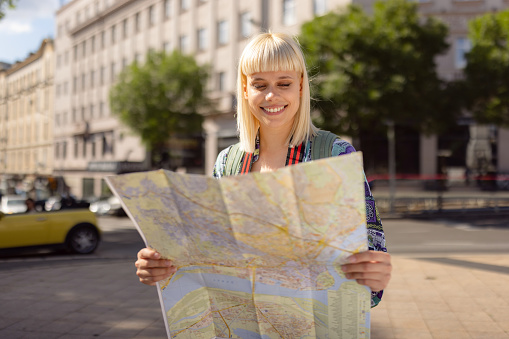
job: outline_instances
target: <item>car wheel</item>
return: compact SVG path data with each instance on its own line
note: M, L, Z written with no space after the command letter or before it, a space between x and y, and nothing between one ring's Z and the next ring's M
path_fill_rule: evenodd
M99 241L99 236L97 230L93 226L89 225L78 225L73 228L69 233L67 237L67 245L70 250L75 253L84 254L88 254L93 252L97 248Z

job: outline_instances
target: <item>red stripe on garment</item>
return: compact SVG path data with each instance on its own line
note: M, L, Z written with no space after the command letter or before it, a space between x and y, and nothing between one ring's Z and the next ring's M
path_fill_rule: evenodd
M297 150L297 152L295 160L295 164L297 164L299 162L302 146L302 144L300 144Z
M252 154L253 153L246 153L244 156L243 164L241 172L241 174L245 174L248 173L251 160Z
M288 164L289 166L293 164L292 161L293 163L293 157L295 148L293 147L291 150L290 156L289 158L289 162Z

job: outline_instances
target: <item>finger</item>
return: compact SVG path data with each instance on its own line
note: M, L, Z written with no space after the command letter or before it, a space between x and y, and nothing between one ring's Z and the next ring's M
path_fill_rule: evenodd
M170 260L160 259L156 260L150 259L149 260L145 259L140 259L135 262L135 266L138 268L146 269L147 268L159 268L172 267L174 263Z
M157 277L144 278L140 278L139 281L147 285L154 286L156 285L156 283L161 281L170 277L171 276L155 276Z
M174 267L170 267L172 268L166 268L146 269L138 269L136 273L139 277L144 278L155 277L157 276L170 275L176 272L176 268Z
M347 258L347 262L349 263L370 262L377 262L390 263L391 259L390 255L386 252L379 251L375 251L369 250L371 251L360 252L352 255Z
M340 267L345 272L374 272L389 273L392 271L392 267L391 263L383 262L371 261L366 262L361 262L354 264L345 264Z
M389 282L391 277L390 273L374 273L358 272L353 273L346 273L345 276L348 279L356 280L360 284L367 285L373 290L379 291L383 289L387 286ZM369 285L365 282L369 282Z
M160 259L161 257L161 256L158 252L153 249L149 248L142 248L138 253L138 259Z

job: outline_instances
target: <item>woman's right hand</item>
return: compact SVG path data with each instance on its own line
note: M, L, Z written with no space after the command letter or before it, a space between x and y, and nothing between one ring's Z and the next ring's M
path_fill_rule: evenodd
M137 270L136 274L139 278L140 282L151 286L156 285L156 282L160 281L169 277L176 272L177 268L173 264L171 260L161 259L161 255L156 251L150 248L144 248L139 251L137 255L138 259L135 263Z

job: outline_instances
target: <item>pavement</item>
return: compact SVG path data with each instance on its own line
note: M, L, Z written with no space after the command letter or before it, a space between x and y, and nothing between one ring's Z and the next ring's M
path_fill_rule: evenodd
M156 289L139 283L135 273L134 260L135 250L108 252L99 249L97 253L89 256L55 255L0 258L0 338L166 338L166 334ZM509 283L509 251L507 247L490 254L482 251L470 254L452 252L444 253L432 253L403 251L392 254L393 270L392 279L379 306L373 309L371 315L372 324L371 339L406 338L509 338L509 299L506 294ZM119 231L114 227L108 226L104 234L106 242ZM123 220L122 232L135 232L127 218ZM509 227L499 229L499 234L509 241ZM392 220L385 220L386 231L391 231Z

